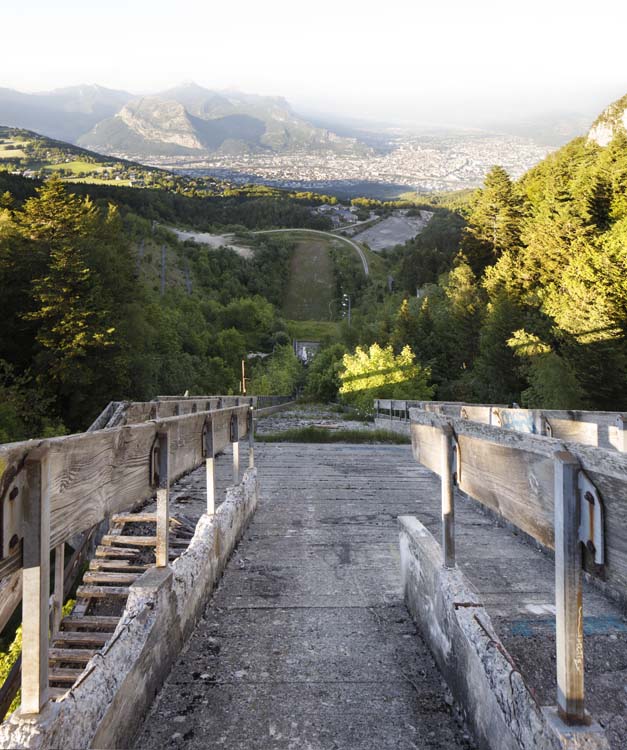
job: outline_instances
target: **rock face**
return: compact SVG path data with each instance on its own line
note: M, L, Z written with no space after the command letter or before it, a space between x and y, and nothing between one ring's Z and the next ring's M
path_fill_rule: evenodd
M167 90L156 96L134 99L126 104L116 115L103 120L79 139L80 145L106 153L139 157L156 155L187 154L283 152L301 148L343 152L365 148L353 139L340 137L324 129L315 127L295 114L284 99L241 94L236 92L217 93L192 84Z
M588 142L594 142L602 147L607 146L618 132L627 133L627 94L620 99L608 106L593 124L588 134Z
M126 105L116 116L130 129L149 141L162 141L179 145L185 148L196 149L202 148L202 144L196 136L192 125L185 109L181 104L171 101L164 101L156 97L145 97Z

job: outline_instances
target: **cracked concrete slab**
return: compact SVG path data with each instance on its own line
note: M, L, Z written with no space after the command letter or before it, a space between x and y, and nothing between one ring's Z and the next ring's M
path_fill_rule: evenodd
M259 444L255 449L262 493L258 509L205 613L143 725L136 747L143 748L268 748L353 749L384 748L451 750L474 747L454 715L450 695L402 600L396 518L415 504L415 496L388 488L393 474L388 452L376 452L380 446L316 446ZM394 462L412 459L406 447L394 455Z

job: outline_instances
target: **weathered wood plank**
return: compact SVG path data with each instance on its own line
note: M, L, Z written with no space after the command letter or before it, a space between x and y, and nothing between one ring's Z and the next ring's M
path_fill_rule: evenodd
M49 676L51 681L71 685L80 677L84 670L82 669L74 669L53 667L50 670Z
M62 619L62 627L76 629L84 628L109 628L113 630L117 625L120 618L115 616L91 615L87 615L80 617L76 617L71 615ZM62 636L67 637L68 633L61 633Z
M110 557L127 559L131 559L138 555L141 551L137 548L125 548L103 545L97 547L95 554L96 558L105 558Z
M461 490L478 499L548 547L553 548L553 521L552 506L553 484L553 463L552 458L519 448L489 442L485 439L458 434L461 462L458 484Z
M53 663L62 662L73 662L86 664L98 650L86 649L75 648L77 649L49 648L49 662Z
M112 570L122 572L142 572L153 566L145 564L134 564L125 559L121 560L101 560L95 559L90 561L89 566L89 570L95 571L100 570Z
M111 518L111 523L156 523L157 517L155 513L123 513L121 514L114 514Z
M416 423L411 425L412 437L412 445L414 457L417 461L433 471L439 474L441 470L441 454L439 448L439 441L442 429L428 424L418 424Z
M77 588L76 595L77 599L82 598L96 598L119 597L127 597L130 591L129 587L104 586L86 585L82 585Z
M83 583L88 584L116 583L125 584L132 583L139 578L140 573L126 572L114 572L86 571L83 576Z
M22 594L22 575L21 570L13 573L0 582L0 632L1 634L15 611L21 600Z

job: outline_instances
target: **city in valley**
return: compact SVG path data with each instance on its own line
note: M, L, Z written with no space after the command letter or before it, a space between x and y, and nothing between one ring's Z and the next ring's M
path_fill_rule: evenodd
M391 188L428 192L478 187L493 164L501 164L514 179L543 159L552 149L548 146L539 144L531 139L512 135L470 131L438 135L418 135L404 134L389 136L381 148L349 153L304 149L280 153L213 154L200 160L195 157L152 157L149 162L157 166L182 169L195 174L210 174L236 182L257 182L297 189L333 190L339 186L345 191L365 183L380 185L384 196L392 195Z

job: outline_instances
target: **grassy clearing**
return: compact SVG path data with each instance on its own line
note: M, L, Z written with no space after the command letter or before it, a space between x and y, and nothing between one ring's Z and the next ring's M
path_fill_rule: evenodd
M65 182L92 184L102 184L106 185L130 187L131 185L130 180L119 180L105 179L94 177L77 177L71 176L62 178Z
M87 173L104 171L107 167L94 163L87 162L79 160L73 161L47 165L45 169L52 171L65 170L70 171L74 174L79 175L83 175Z
M286 320L288 332L292 338L299 340L305 340L320 341L326 339L338 340L339 336L339 325L336 321L322 320Z
M329 318L329 306L333 300L334 279L332 262L329 253L329 244L323 236L299 241L294 250L290 268L290 278L283 308L284 316L294 320L325 320Z
M26 153L21 149L7 149L0 145L0 159L12 160L15 159L26 158Z
M410 444L410 437L382 429L371 430L337 429L332 430L314 426L300 428L295 428L275 433L259 434L255 436L256 441L261 442L319 443L383 444Z

